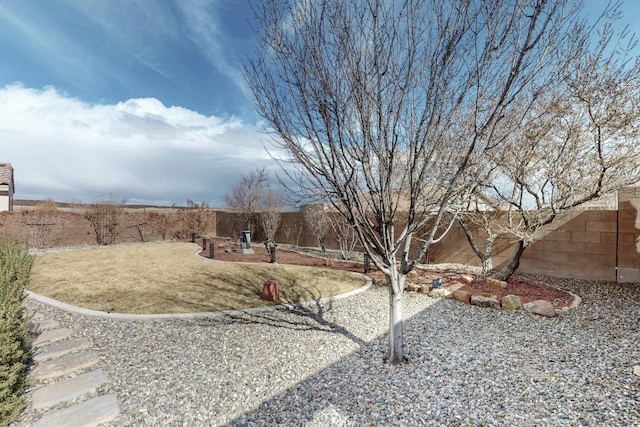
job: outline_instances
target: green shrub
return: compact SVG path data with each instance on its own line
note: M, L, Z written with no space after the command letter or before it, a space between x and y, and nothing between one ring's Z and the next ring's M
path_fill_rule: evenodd
M22 305L25 287L28 283L32 262L32 258L25 249L6 240L0 236L0 425L7 425L18 417L23 405L23 395L26 385L28 351L27 346L29 337L28 328L28 321Z

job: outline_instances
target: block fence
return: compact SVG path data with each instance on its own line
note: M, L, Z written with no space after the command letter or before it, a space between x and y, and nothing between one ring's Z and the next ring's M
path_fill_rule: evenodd
M540 238L529 247L522 256L519 271L556 277L640 283L640 188L624 188L618 192L618 210L582 210L561 215L543 229ZM456 263L480 266L480 260L473 252L461 228L455 225L441 241L430 248L424 261L430 263ZM307 246L316 246L315 239L306 223L302 212L285 212L282 217L282 223L276 237L277 242ZM494 268L501 268L512 253L515 241L504 238L494 242L492 251ZM235 236L237 233L225 234L225 230L234 229L233 222L237 214L217 212L217 229L220 235ZM327 248L338 249L336 240L329 231L326 241ZM482 230L473 230L479 242L483 242ZM262 237L258 226L253 240L259 241Z

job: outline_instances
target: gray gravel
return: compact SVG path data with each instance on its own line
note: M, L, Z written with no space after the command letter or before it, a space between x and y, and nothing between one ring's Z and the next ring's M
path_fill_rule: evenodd
M113 425L281 425L536 426L640 426L640 378L632 374L633 366L640 364L640 286L548 279L584 298L582 307L553 319L533 316L523 311L513 312L479 308L448 300L435 300L420 294L407 294L404 299L405 321L405 349L410 362L396 367L385 364L388 298L386 288L372 288L360 295L311 308L276 311L235 317L158 321L117 321L70 314L29 299L24 303L39 318L52 318L92 341L111 382L101 391L117 393L121 414ZM28 408L16 426L30 425L35 414Z

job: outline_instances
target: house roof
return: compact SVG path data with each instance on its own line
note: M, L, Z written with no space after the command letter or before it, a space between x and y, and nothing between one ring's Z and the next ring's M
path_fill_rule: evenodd
M0 185L7 185L11 188L11 192L14 192L13 169L12 165L9 163L0 163Z

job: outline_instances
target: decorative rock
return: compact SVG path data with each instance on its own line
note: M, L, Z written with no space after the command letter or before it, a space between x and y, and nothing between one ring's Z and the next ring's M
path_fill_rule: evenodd
M504 309L514 310L521 309L522 307L522 303L520 297L516 295L505 295L501 300L501 304Z
M448 289L452 292L454 292L464 287L465 286L463 283L456 281L452 281L447 284L447 289Z
M471 295L469 292L458 289L453 292L453 298L456 300L466 304L469 304L471 299Z
M407 283L405 286L404 290L407 292L417 292L420 287L417 285L413 283Z
M544 300L537 300L523 304L523 308L530 313L539 315L547 317L553 317L558 316L553 305L551 302Z
M485 277L485 281L488 285L497 286L503 289L507 289L508 287L508 283L504 281L498 280L494 278L490 277Z
M428 294L431 290L431 286L429 285L421 285L418 290L418 293L424 294Z
M640 376L640 365L635 365L637 366L634 366L633 370L633 374L637 376Z
M492 296L476 295L472 295L470 299L470 304L479 306L480 307L487 307L496 309L500 309L500 303L497 296L493 295Z
M450 290L443 288L438 288L436 289L432 289L428 294L430 297L435 298L440 298L451 299L453 298L453 294Z
M372 281L373 285L378 286L386 286L387 284L387 283L385 278L373 278Z
M475 280L475 278L469 275L461 275L460 278L461 281L467 284L473 283Z

